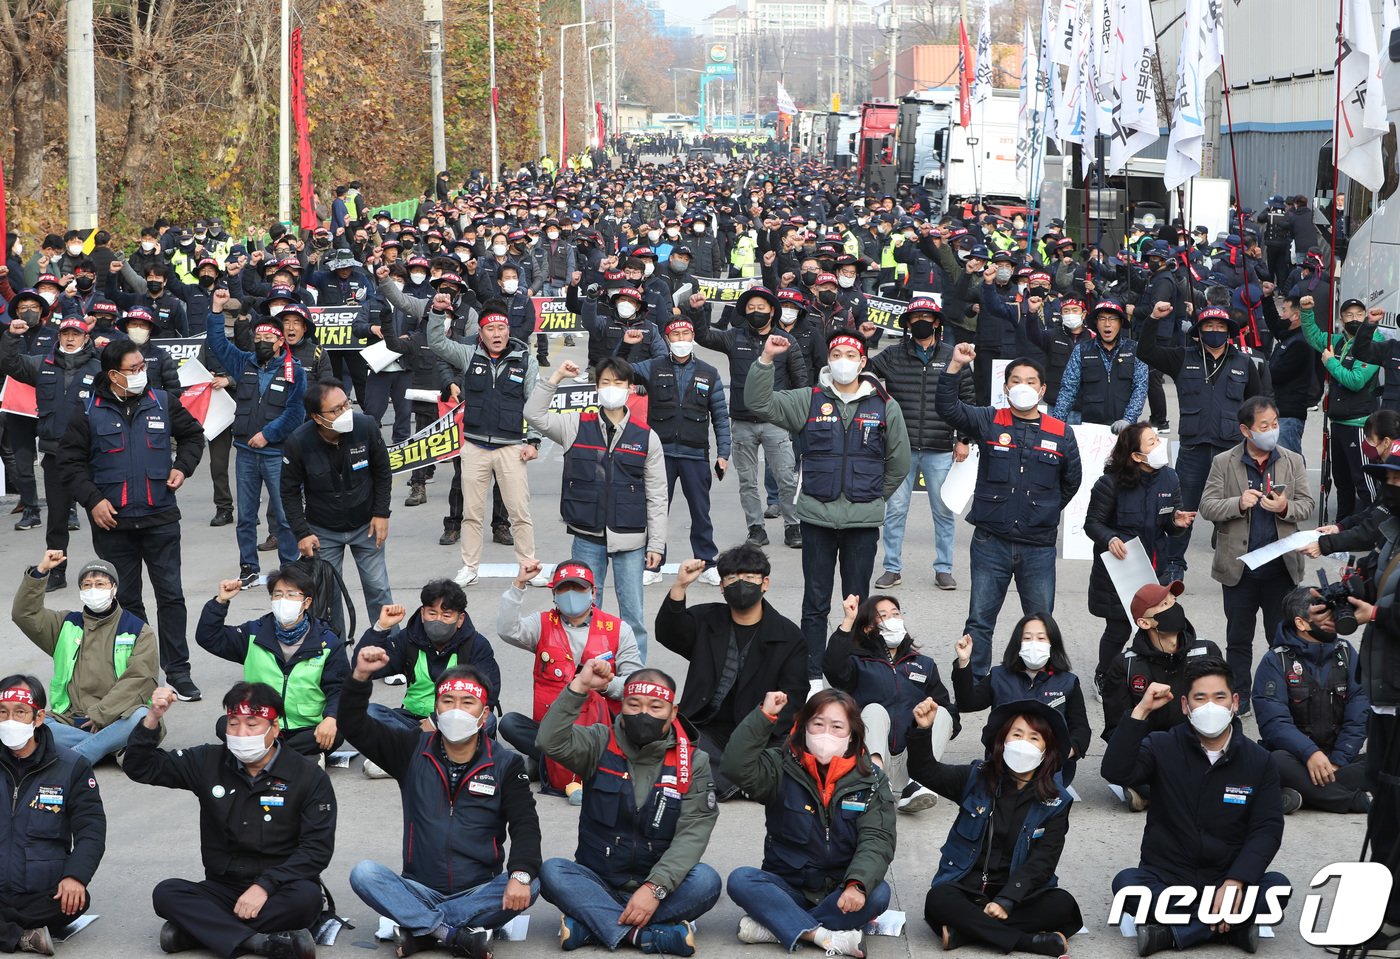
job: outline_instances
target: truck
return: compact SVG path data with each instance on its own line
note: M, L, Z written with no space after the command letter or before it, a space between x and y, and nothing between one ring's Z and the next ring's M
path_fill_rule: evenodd
M860 125L860 118L858 113L829 112L826 116L826 127L824 160L828 165L844 169L852 165L856 153L855 144L855 137Z
M960 107L957 90L930 89L901 98L898 108L897 183L901 186L920 186L927 192L933 212L969 213L979 198L989 211L1009 215L1026 210L1025 179L1016 170L1018 91L997 90L986 104L973 107L971 124L965 128L959 124Z
M859 182L872 192L893 195L896 185L895 153L896 131L899 119L899 108L896 104L880 102L868 102L861 104L857 137L857 174Z

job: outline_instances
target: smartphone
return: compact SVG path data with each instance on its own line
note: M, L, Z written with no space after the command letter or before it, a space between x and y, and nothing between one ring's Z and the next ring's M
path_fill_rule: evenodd
M1265 495L1284 494L1287 488L1287 484L1280 483L1273 484Z
M725 474L725 468L718 463L715 463L714 470L718 481L722 481Z

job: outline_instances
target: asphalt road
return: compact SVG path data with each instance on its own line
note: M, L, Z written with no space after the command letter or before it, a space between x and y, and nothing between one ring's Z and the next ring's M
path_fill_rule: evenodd
M108 851L89 891L98 920L58 950L74 958L161 956L156 939L162 921L150 909L150 890L163 877L201 877L196 805L193 795L133 784L110 762L97 767L109 821ZM1134 943L1107 926L1112 875L1135 863L1144 818L1117 804L1099 774L1101 710L1091 699L1088 705L1096 736L1074 784L1081 795L1058 872L1060 884L1077 896L1088 928L1069 943L1075 957L1135 956ZM366 857L400 866L401 817L394 783L364 779L357 758L349 768L330 771L340 804L336 855L323 878L356 928L344 930L326 956L391 955L391 946L373 942L376 917L350 890L347 879L353 865ZM967 611L969 526L959 521L955 572L960 590L942 593L932 587L933 539L928 511L916 496L905 546L904 584L896 589L913 635L946 673ZM943 799L934 808L899 819L898 851L890 876L894 909L907 911L909 922L902 937L866 937L868 955L891 959L940 948L922 917L922 902L955 809ZM1359 856L1366 817L1302 811L1288 818L1283 846L1273 866L1290 877L1297 894L1273 940L1264 940L1260 953L1280 956L1317 951L1300 938L1301 894L1318 868ZM418 589L429 578L453 575L461 564L458 548L437 545L451 475L449 467L429 488L429 504L406 509L407 477L397 480L388 551L394 597L415 609ZM233 526L211 529L211 487L203 466L178 494L185 517L184 580L192 627L219 579L238 573ZM193 648L193 675L206 694L203 702L177 705L168 716L170 748L212 741L220 695L241 676L238 668ZM508 579L485 577L468 590L471 616L493 643L504 677L504 708L528 711L531 703L530 656L494 639L495 610ZM1091 674L1101 624L1084 609L1090 563L1062 560L1058 572L1057 616L1081 677ZM740 865L758 865L764 828L762 808L742 801L724 805L706 858L723 876ZM555 446L530 467L539 558L547 564L567 558L570 541L558 519L561 451ZM1220 587L1209 579L1210 536L1200 530L1192 539L1187 591L1181 600L1200 632L1224 644ZM725 897L699 924L699 952L704 955L777 956L778 946L743 946L734 936L740 909ZM527 941L497 944L496 955L512 959L553 955L558 949L559 912L541 898L531 909ZM571 856L576 845L577 810L558 798L539 798L545 856ZM789 618L799 619L802 589L799 552L774 545L771 602ZM713 513L721 550L746 535L737 500L737 478L732 474L714 489ZM43 531L17 532L0 531L0 555L12 583L43 554ZM28 670L48 681L52 665L11 625L5 625L5 671ZM950 745L948 761L968 761L979 756L984 713L965 716L963 734ZM688 513L677 503L670 521L671 563L686 557ZM267 610L267 593L256 588L234 600L233 621L256 617ZM87 517L71 541L72 569L93 555ZM651 639L650 663L682 676L686 664ZM998 655L1020 608L1015 595L1008 596L995 641ZM483 564L513 564L511 548L487 543ZM55 608L77 606L76 582L49 598ZM570 350L556 339L553 356L584 360L583 338ZM649 623L668 588L661 584L646 591ZM719 590L698 583L690 592L694 602L719 601ZM375 701L395 704L403 688L378 686ZM1307 438L1310 450L1320 449L1319 414L1313 413ZM535 610L548 606L548 592L535 589L527 602ZM781 544L781 520L768 522L769 538ZM347 584L360 602L357 578L347 571ZM1267 647L1262 637L1256 643L1256 659Z

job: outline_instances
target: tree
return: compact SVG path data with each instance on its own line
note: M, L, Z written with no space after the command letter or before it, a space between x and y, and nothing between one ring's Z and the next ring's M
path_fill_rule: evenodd
M37 200L43 188L43 165L48 139L46 133L46 91L54 74L54 65L64 53L66 31L63 16L64 4L58 0L0 0L0 43L10 62L10 114L14 119L14 161L7 166L7 188L16 195Z

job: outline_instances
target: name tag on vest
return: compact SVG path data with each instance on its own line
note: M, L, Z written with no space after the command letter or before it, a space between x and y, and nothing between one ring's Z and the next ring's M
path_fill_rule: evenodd
M1046 705L1057 709L1063 706L1066 701L1066 696L1062 694L1047 701Z
M284 391L284 384L277 382L273 382L269 384L269 388L276 391Z
M278 795L265 795L259 798L259 804L265 808L276 807L282 807L285 803L285 797Z
M486 796L494 796L498 788L491 783L481 782L474 780L468 783L468 792L472 794Z
M908 674L908 680L915 682L924 682L927 680L927 676L922 673L912 672Z
M857 800L846 799L841 801L841 810L844 812L862 812L866 811L868 804L865 802Z

